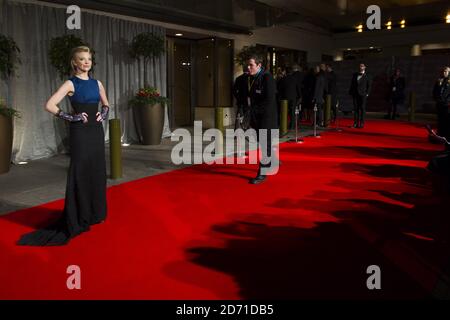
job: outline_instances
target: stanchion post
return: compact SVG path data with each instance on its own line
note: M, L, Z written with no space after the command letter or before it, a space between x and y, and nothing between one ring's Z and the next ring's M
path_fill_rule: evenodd
M339 101L336 102L336 112L335 110L336 114L336 131L341 132L342 130L341 128L340 130L339 123L339 110L340 106L339 105Z
M287 125L288 111L288 101L286 100L281 100L280 103L281 108L280 123L280 130L281 136L283 136L288 133L287 132L288 130L287 129L288 123Z
M411 92L410 94L410 98L409 111L408 119L410 122L414 122L415 120L416 101L416 96L415 92Z
M224 137L225 132L224 127L224 108L222 107L215 107L215 128L219 130L222 134L221 137ZM225 154L225 149L224 151L225 146L223 142L223 139L219 139L215 141L216 145L215 143L216 156L218 152L220 154Z
M331 95L327 94L326 97L325 105L324 120L324 126L327 127L329 126L331 118L331 105L332 99Z
M109 119L110 153L110 161L111 179L118 179L122 177L122 162L121 139L121 134L120 119Z
M314 119L313 123L314 129L313 127L314 133L314 137L318 136L317 135L317 110L318 112L317 104L314 104L314 110L313 108L314 114Z

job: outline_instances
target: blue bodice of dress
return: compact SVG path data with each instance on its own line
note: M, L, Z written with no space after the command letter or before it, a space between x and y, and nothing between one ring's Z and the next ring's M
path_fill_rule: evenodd
M90 78L86 80L73 76L68 80L72 81L75 90L73 95L68 97L76 114L77 113L87 112L89 121L94 123L95 115L98 110L98 106L100 99L100 92L98 82L96 79Z
M100 99L100 94L98 82L96 79L90 78L87 80L81 79L75 76L69 79L73 83L75 91L73 95L69 97L71 103L90 104L99 103Z

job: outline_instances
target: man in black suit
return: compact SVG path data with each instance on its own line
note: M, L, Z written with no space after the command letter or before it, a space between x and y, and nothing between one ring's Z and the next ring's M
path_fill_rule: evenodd
M303 88L303 84L305 75L302 71L302 69L298 64L294 64L292 67L293 74L296 84L297 97L296 106L297 106L302 102ZM302 117L300 113L300 121Z
M286 67L286 76L282 77L279 81L277 86L278 92L278 98L281 102L281 100L288 100L288 111L290 116L289 129L294 129L295 125L295 108L297 104L298 97L297 88L297 81L290 67Z
M366 63L360 63L359 67L360 71L358 73L354 73L352 79L350 88L349 93L353 98L354 112L354 121L353 128L364 128L364 123L366 108L367 97L369 96L371 90L372 80L370 76L366 72Z
M247 66L243 66L243 74L242 74L236 78L232 90L234 98L235 97L237 105L237 114L236 118L239 122L239 125L236 125L236 127L242 127L244 130L247 129L245 124L249 122L249 116L248 93L248 75Z
M386 118L389 119L395 120L395 117L397 117L397 106L403 103L405 99L405 91L406 83L405 79L401 74L400 69L396 69L393 75L391 76L389 84L389 90L390 108L388 114Z
M327 93L327 80L326 75L324 71L324 66L315 66L315 81L313 101L317 108L317 124L322 127L325 127L324 120L324 112L323 108L325 100L325 97Z
M327 76L328 82L327 80L328 88L327 93L332 96L331 97L331 105L332 117L332 121L335 122L337 117L337 77L331 65L327 63L326 66L327 74L326 72Z
M267 158L273 160L272 153L272 144L271 129L278 129L277 122L276 86L275 81L270 73L262 68L263 58L255 54L248 56L247 65L249 73L248 82L248 90L250 101L250 107L251 127L257 131L258 143L261 143L259 129L266 129L267 135L267 139L266 148L263 152ZM250 179L249 183L254 184L258 184L266 180L266 176L267 170L273 166L277 166L278 163L263 163L260 161L258 172L256 178Z
M450 141L450 123L449 114L450 90L450 67L444 67L442 71L441 77L437 79L433 89L433 97L436 103L436 107L438 122L438 135L445 137Z

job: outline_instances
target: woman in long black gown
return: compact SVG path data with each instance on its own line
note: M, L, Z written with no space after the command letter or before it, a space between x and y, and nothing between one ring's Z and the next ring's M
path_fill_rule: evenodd
M44 246L67 244L71 239L81 233L89 230L91 225L103 222L106 217L106 172L104 134L102 122L108 118L109 105L104 88L100 81L90 78L89 73L92 66L92 56L89 47L81 47L73 48L71 62L73 76L60 87L47 102L45 109L61 119L70 122L70 149L71 157L66 189L65 205L63 215L56 223L46 228L23 235L18 242L19 245ZM70 114L59 109L57 105L65 96L69 96L73 110ZM102 104L101 110L98 109L100 100Z

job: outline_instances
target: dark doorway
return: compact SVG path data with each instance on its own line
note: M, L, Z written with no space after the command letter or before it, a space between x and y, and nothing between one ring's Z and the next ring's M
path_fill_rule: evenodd
M167 43L168 79L168 95L171 100L169 111L170 122L172 130L178 127L192 126L196 116L196 110L202 114L200 118L207 114L214 113L214 107L232 107L231 90L233 75L233 44L232 40L217 38L213 37L209 38L188 39L173 37L168 37Z
M191 90L191 72L192 68L191 53L191 41L180 39L173 39L168 41L168 49L169 91L169 97L171 97L171 123L173 128L191 125L193 120L192 115Z

